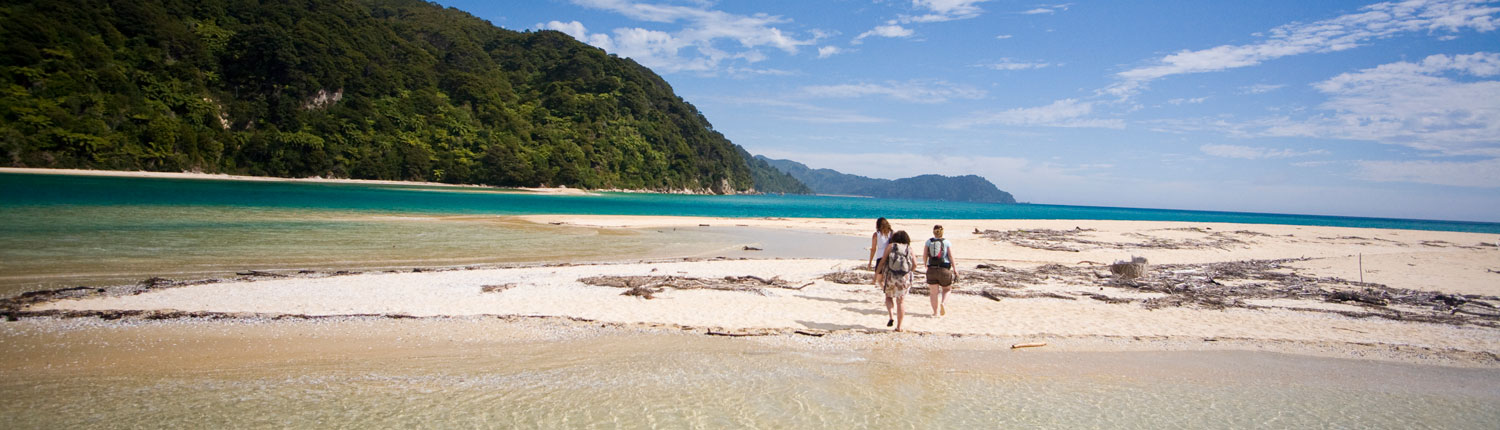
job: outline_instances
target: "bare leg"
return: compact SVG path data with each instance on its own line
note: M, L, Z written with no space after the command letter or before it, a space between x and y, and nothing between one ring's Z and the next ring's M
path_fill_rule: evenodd
M888 312L888 316L889 320L893 320L896 318L892 312L895 305L895 300L889 296L885 296L885 304ZM888 327L891 324L888 320Z
M899 332L903 330L902 326L904 319L904 296L895 298L896 318L896 324L895 331Z
M941 293L942 288L937 284L928 284L929 289L929 293L932 309L932 313L934 317L940 316L940 311L943 298Z
M939 302L939 306L941 315L946 315L946 308L945 306L947 297L951 291L952 287L941 287L941 298Z

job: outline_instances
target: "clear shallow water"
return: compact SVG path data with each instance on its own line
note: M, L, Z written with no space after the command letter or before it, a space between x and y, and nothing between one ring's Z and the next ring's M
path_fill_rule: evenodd
M689 335L622 335L576 340L399 351L376 356L351 356L345 351L316 349L278 355L277 362L218 360L207 366L190 363L198 348L188 344L161 358L185 366L37 372L6 372L0 409L14 428L263 427L286 428L361 427L406 428L1013 428L1491 428L1500 418L1500 373L1486 369L1463 369L1241 352L1113 353L982 350L923 350L899 346L828 350Z
M411 268L511 262L623 260L691 256L733 256L737 245L775 241L760 257L827 257L831 249L849 248L849 258L862 258L860 244L841 238L727 228L663 230L631 230L554 227L504 219L509 215L548 214L594 214L765 217L1028 219L1117 219L1289 224L1500 232L1500 224L1039 205L1005 205L815 196L697 196L613 193L587 196L542 195L489 189L422 186L114 177L0 173L0 296L38 289L132 283L155 275L177 280L219 277L247 270L407 270ZM823 250L797 246L809 243L823 244Z

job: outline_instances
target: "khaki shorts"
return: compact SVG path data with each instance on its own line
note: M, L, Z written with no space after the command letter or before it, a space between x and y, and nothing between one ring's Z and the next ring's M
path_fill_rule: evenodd
M945 287L951 286L954 281L954 273L952 269L935 266L929 266L927 272L927 284L931 285L935 284Z

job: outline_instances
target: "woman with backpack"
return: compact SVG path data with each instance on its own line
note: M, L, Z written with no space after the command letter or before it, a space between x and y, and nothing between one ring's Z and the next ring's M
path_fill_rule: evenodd
M947 296L951 290L951 286L957 277L957 272L954 266L954 259L952 255L951 243L943 237L943 228L940 224L933 227L933 237L927 241L923 254L927 267L926 276L934 317L946 315L945 303Z
M897 231L891 237L882 254L884 273L882 286L885 294L885 302L889 318L887 326L895 326L894 330L898 332L903 331L902 324L904 320L904 297L909 290L912 282L914 266L910 245L910 236L904 231Z
M882 262L886 246L893 233L892 228L888 220L883 217L879 217L876 223L876 230L872 236L872 244L870 248L869 267L875 272L874 279L875 286L882 286L883 272ZM877 259L877 252L881 258Z

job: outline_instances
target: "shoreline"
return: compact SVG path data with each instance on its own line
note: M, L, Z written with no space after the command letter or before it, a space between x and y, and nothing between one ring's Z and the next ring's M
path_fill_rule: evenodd
M456 188L461 189L480 189L501 192L523 192L553 195L597 195L608 192L622 193L697 195L716 195L710 192L686 189L674 190L620 189L586 189L563 186L551 187L508 187L474 184L455 184L435 182L311 177L297 178L264 176L236 175L221 173L128 171L84 169L34 168L0 167L1 173L61 175L174 179L220 180L271 182L350 184ZM733 193L737 194L758 194L756 193Z
M467 318L498 319L503 325L536 318L550 324L608 327L611 332L646 330L814 343L853 337L863 344L903 344L919 339L970 339L989 348L1037 341L1056 351L1266 351L1317 356L1500 369L1500 275L1493 266L1500 252L1488 234L1415 230L1159 221L1039 220L893 220L894 227L912 232L916 243L924 239L934 223L946 226L962 275L945 317L931 317L922 277L907 298L907 333L888 333L882 295L864 270L871 220L574 215L528 215L502 218L552 228L589 228L597 231L713 227L747 228L765 236L690 257L622 258L607 262L571 262L559 259L533 264L494 264L347 273L288 271L192 282L164 280L105 288L77 288L8 298L0 312L25 324L68 325L70 321L100 321L99 326L166 320L189 323L312 320L339 324L340 318L368 318L433 322ZM1107 265L1138 256L1150 260L1149 276L1136 280L1115 279ZM813 248L813 258L767 258Z
M329 178L315 177L301 178L237 175L219 173L183 172L120 171L110 170L36 168L0 167L0 173L89 176L102 177L120 177L174 179L221 180L271 182L350 184L437 187L448 187L462 189L482 189L496 191L524 192L557 195L592 195L595 191L564 187L503 187L469 184L453 184L434 182Z

